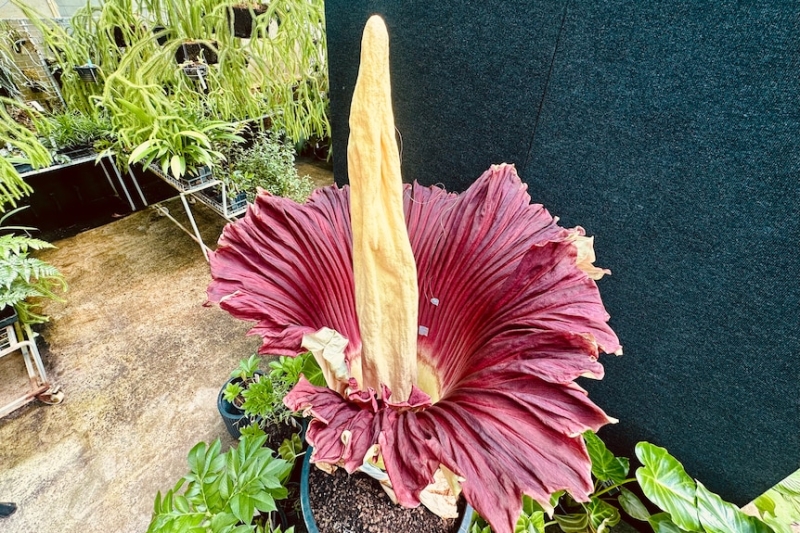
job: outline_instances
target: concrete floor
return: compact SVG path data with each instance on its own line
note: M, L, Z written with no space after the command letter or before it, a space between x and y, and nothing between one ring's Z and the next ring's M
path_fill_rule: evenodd
M144 532L149 524L155 493L169 489L187 471L186 454L198 442L221 438L225 447L232 443L216 410L216 399L221 386L240 359L251 355L260 343L257 338L244 336L250 325L234 319L220 309L203 307L210 272L198 245L170 220L149 208L112 223L55 243L59 247L40 256L58 267L71 285L65 303L47 303L45 310L52 320L42 328L39 343L51 380L60 385L66 395L62 404L50 406L35 402L0 420L0 501L16 502L19 508L13 516L0 520L0 532L17 533L51 530L66 533ZM12 354L0 360L0 406L27 389L21 357ZM225 221L198 204L193 212L207 243L215 243ZM320 184L331 182L330 171L301 167ZM186 220L178 199L162 202L177 220Z

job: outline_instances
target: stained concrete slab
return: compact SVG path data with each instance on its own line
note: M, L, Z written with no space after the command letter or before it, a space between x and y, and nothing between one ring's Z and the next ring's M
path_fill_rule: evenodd
M62 404L50 406L35 402L0 420L0 501L17 502L18 512L0 521L0 531L11 533L51 530L67 533L143 532L147 529L156 492L168 490L187 471L186 454L198 442L221 438L225 447L232 443L216 410L216 399L221 386L240 359L254 352L260 340L245 335L250 325L234 319L217 307L204 307L209 268L197 244L171 221L149 208L112 223L55 243L58 248L40 255L60 269L71 285L65 303L50 302L45 307L52 320L42 328L39 344L51 379L66 393ZM225 222L200 204L194 206L194 214L207 243L215 242ZM0 395L26 390L18 360L13 370L0 366ZM178 199L163 202L172 216L188 225ZM303 172L314 172L318 183L331 183L330 174L313 165Z

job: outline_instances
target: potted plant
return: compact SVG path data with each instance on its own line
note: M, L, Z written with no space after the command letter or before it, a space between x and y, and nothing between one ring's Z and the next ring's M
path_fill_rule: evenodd
M274 456L272 450L264 447L265 437L242 436L237 447L221 453L221 442L217 440L209 446L201 441L188 453L189 473L178 481L175 486L164 494L158 493L155 500L153 516L148 528L148 533L178 533L190 530L215 531L257 531L265 533L291 533L293 528L285 529L285 524L280 524L276 502L287 497L288 491L284 485L292 469L292 463Z
M313 357L308 354L293 359L283 358L270 363L270 372L266 375L258 370L260 358L255 354L247 359L243 359L220 391L217 404L220 413L231 436L237 439L247 426L256 426L260 433L266 434L268 445L276 451L284 441L300 431L300 425L291 412L283 403L284 395L297 383L301 372L306 372L316 383L324 383L320 370Z
M245 398L241 395L255 381L257 376L264 375L258 370L259 358L255 354L246 359L240 361L239 365L231 374L229 378L220 391L217 402L218 409L228 430L232 437L238 438L240 434L240 428L249 424L249 420L245 420L245 412L243 406Z
M122 156L124 165L139 163L146 167L154 163L163 174L177 180L186 175L196 175L204 167L212 168L224 159L224 155L214 148L215 144L243 142L243 138L237 133L242 129L238 125L206 116L202 109L195 108L187 103L174 101L165 94L162 88L152 85L140 85L115 74L110 79L102 104L108 112L116 136L108 150L118 155L130 154L126 157Z
M175 53L175 59L178 64L191 63L204 63L210 65L218 63L218 56L217 52L219 44L215 41L206 41L184 40L177 47Z
M351 107L349 161L350 189L320 189L303 205L271 195L259 195L245 217L226 227L216 251L209 254L212 277L207 296L234 316L256 322L253 331L263 336L262 352L292 355L307 349L314 354L326 378L327 388L315 387L302 378L284 400L289 408L311 416L305 440L314 448L310 461L321 467L367 472L375 476L401 506L416 507L421 503L446 517L457 514L458 491L500 533L513 531L524 493L546 507L554 490L567 490L576 501L587 501L592 488L590 461L581 434L613 421L573 381L580 376L602 377L599 353L622 353L595 283L608 272L593 265L592 240L579 228L563 228L541 205L533 205L512 165L494 165L460 196L436 188L402 184L389 89L387 32L380 18L372 18L365 29L360 70Z
M96 142L110 138L112 134L110 121L104 114L96 112L92 115L76 112L64 111L50 114L37 116L35 123L36 130L43 138L49 141L53 149L59 153L71 153L91 150Z
M227 188L232 194L245 193L247 201L252 202L259 187L274 195L290 198L298 202L304 202L313 189L313 184L309 176L299 176L294 163L295 159L293 147L275 131L261 131L256 134L249 146L237 145L228 148L225 158L226 162L217 176L225 183Z

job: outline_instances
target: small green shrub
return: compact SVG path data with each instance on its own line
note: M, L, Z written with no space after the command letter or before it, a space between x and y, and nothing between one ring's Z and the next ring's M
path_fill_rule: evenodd
M107 139L111 136L111 121L101 115L93 116L75 112L65 112L42 117L36 124L37 131L43 136L51 141L54 149L71 149L81 147L92 147L96 141Z
M246 192L250 203L254 200L257 188L262 188L274 195L288 198L303 203L313 190L313 184L309 176L299 176L294 165L295 156L293 146L279 137L275 132L258 132L250 147L233 147L227 158L227 166L218 175L233 192Z

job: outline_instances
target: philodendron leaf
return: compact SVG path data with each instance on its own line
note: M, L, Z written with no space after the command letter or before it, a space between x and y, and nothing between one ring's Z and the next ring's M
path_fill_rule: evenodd
M724 501L717 495L707 490L701 483L697 481L697 503L701 523L706 533L773 533L772 529L759 519L745 514L733 504Z
M627 477L629 470L629 462L627 458L617 458L613 454L593 431L586 431L583 435L592 464L592 474L598 479L602 481L610 480L616 483L622 483Z
M651 516L648 520L655 533L684 533L684 530L677 526L671 519L669 513L659 513Z
M587 506L588 514L592 529L598 533L602 533L620 522L620 515L618 509L606 502L597 498L592 498L591 502Z
M545 522L544 517L544 510L540 504L524 494L522 499L523 507L522 512L513 533L544 533Z
M554 518L564 533L584 533L589 525L589 515L581 513L579 514L555 515Z
M753 501L754 504L758 510L762 518L766 515L770 515L774 517L776 514L776 503L769 495L765 493L758 497Z
M545 533L545 526L544 513L540 511L536 511L529 515L522 515L517 523L515 527L514 533Z
M618 498L618 501L622 509L631 517L638 520L647 521L651 516L648 510L638 497L638 496L629 490L623 487L619 487L621 492Z
M312 354L306 357L301 372L311 384L318 386L325 386L325 378L319 365Z
M284 439L283 443L279 446L278 451L279 456L285 460L293 462L302 452L303 444L302 440L300 438L299 434L295 433L291 437L290 439Z
M636 447L636 455L644 466L636 470L636 477L646 497L660 508L669 513L673 522L683 529L689 531L702 531L697 512L695 500L696 485L693 479L687 475L680 462L670 455L665 449L646 442L639 442Z

